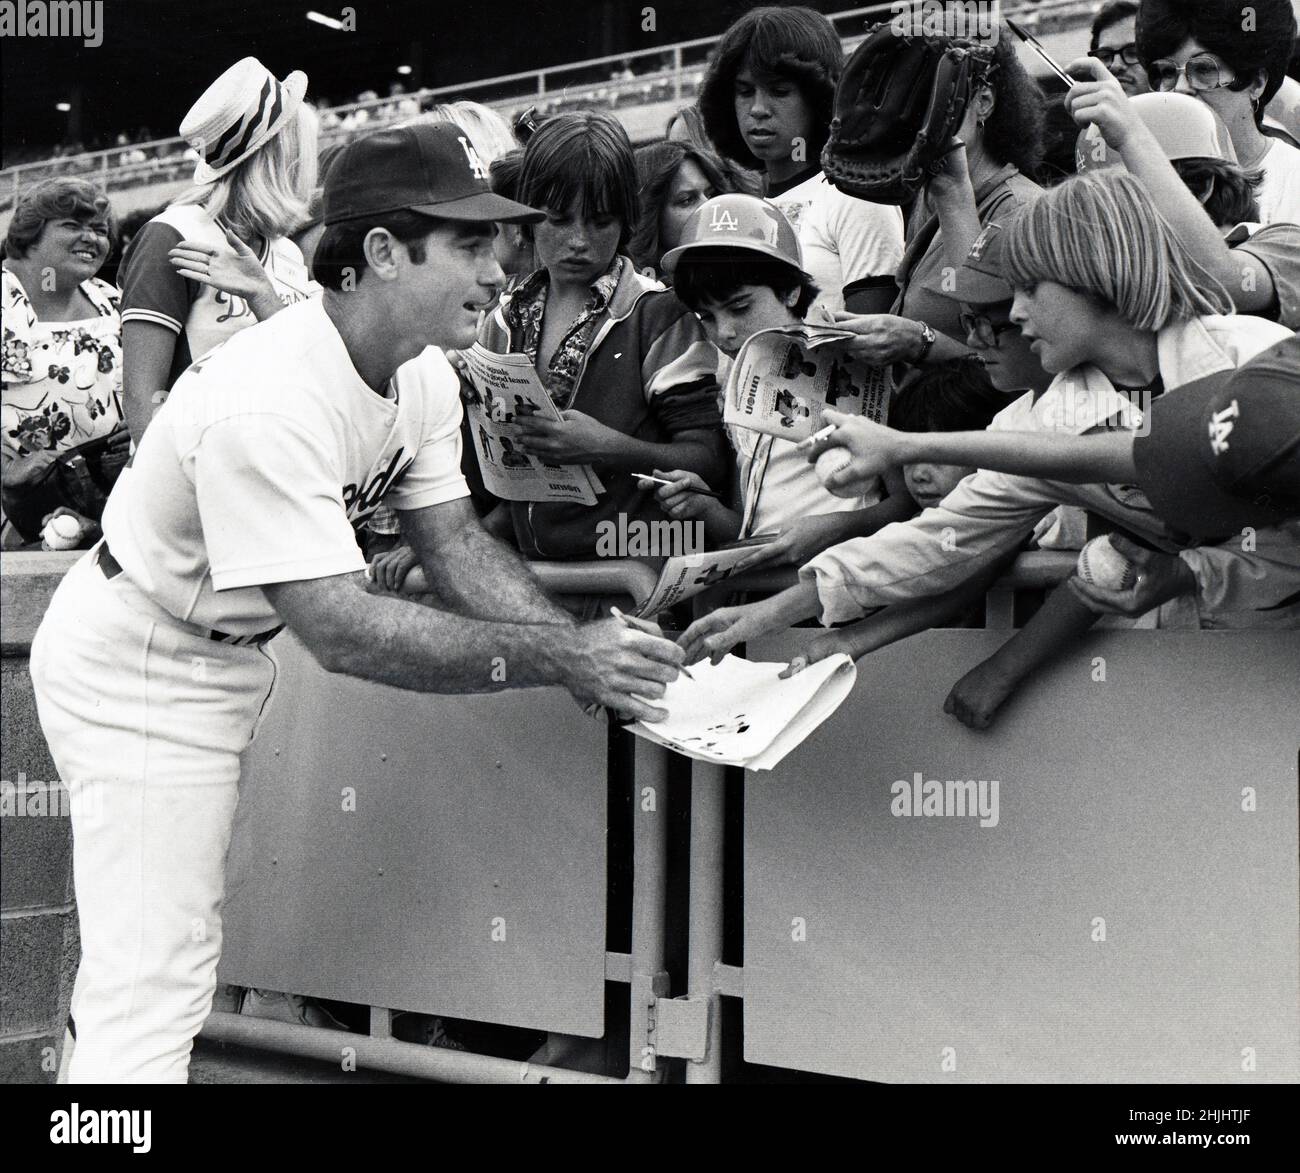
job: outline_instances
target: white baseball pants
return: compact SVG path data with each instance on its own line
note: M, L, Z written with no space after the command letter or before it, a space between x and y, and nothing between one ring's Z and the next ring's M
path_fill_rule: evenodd
M95 564L93 550L72 569L58 589L32 643L31 668L40 719L50 750L72 800L74 878L83 952L71 1006L78 1039L69 1069L69 1082L186 1082L192 1043L211 1007L220 952L224 865L238 793L240 753L252 741L273 687L276 668L269 650L215 642L171 618L121 575L110 581Z

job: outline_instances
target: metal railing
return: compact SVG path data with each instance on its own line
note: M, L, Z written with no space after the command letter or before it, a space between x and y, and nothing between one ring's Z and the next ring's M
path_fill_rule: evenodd
M508 117L532 104L544 113L596 106L618 107L694 97L710 50L719 38L715 35L538 69L419 90L411 93L356 101L321 110L323 147L339 143L364 130L413 116L443 102L464 99L478 100ZM193 164L184 138L173 137L16 165L0 170L0 210L14 205L23 186L45 178L72 176L92 179L109 191L185 178ZM1047 0L1043 3L1007 4L1006 11L1038 30L1067 28L1091 18L1095 0ZM894 4L881 3L827 15L842 36L847 54L863 39L861 30L852 26L869 19L883 19L892 13ZM655 61L658 68L629 78L593 76L616 64ZM146 155L144 162L128 158L139 151Z

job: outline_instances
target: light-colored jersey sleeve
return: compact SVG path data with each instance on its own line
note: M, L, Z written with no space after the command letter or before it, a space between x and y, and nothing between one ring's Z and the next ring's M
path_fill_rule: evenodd
M328 440L291 415L259 413L234 416L207 426L192 454L195 493L214 591L326 577L362 570L365 564L341 497L342 470Z
M1042 481L980 469L963 480L941 503L907 522L894 523L869 536L834 545L800 569L800 580L816 583L822 623L828 625L859 617L872 607L942 593L961 584L993 561L1020 546L1038 521L1059 504L1059 491Z
M429 351L402 370L399 384L402 395L419 394L424 402L424 423L421 442L410 468L385 496L384 505L397 510L414 510L469 496L469 489L461 470L462 452L461 424L463 413L458 376L441 352Z

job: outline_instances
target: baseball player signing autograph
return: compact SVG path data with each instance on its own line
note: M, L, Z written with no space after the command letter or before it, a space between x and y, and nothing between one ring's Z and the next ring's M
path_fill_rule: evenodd
M493 256L494 222L540 221L542 213L492 194L484 167L459 128L446 123L380 131L349 144L329 171L315 272L326 291L236 335L187 370L151 423L105 508L102 542L67 574L32 643L31 666L43 730L69 792L100 790L74 820L74 870L83 953L72 1006L78 1040L69 1073L74 1081L185 1082L192 1042L210 1008L220 950L224 860L236 804L241 752L253 738L272 689L276 668L266 643L286 625L326 669L412 690L451 693L495 692L494 657L506 657L510 688L561 684L579 700L652 721L667 715L650 703L678 673L683 652L659 635L613 620L579 625L545 598L523 563L481 530L460 472L458 381L439 348L471 345L479 314L505 279ZM382 501L399 511L403 531L447 611L367 591L354 527Z

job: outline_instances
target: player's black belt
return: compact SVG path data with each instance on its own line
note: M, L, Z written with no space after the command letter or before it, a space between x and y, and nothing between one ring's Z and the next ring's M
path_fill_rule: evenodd
M212 629L197 628L198 634L205 634L209 640L240 646L261 646L284 629L282 624L260 633L238 636ZM95 561L107 580L111 580L122 574L123 570L120 564L111 553L106 543L101 541Z

